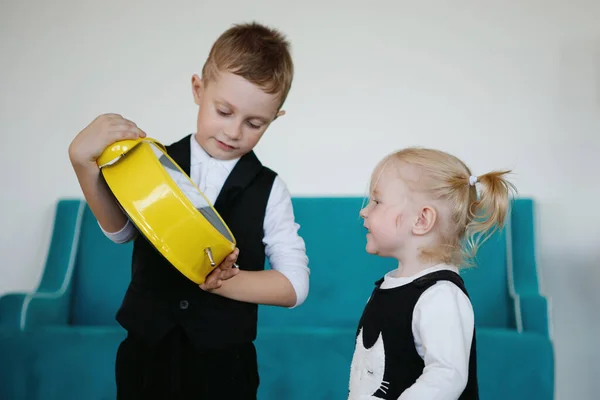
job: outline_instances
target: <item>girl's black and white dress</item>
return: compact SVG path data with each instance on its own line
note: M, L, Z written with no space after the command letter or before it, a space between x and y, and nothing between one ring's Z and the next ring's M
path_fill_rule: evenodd
M348 400L407 399L478 399L476 364L476 347L473 309L463 282L455 266L440 264L422 271L415 276L396 278L394 270L377 282L361 318L357 331L355 351L352 361Z

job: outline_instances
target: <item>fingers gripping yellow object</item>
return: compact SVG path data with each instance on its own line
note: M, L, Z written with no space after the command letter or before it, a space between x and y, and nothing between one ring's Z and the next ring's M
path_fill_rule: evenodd
M199 189L167 153L165 147L156 140L149 138L142 138L134 140L125 140L114 143L106 148L97 161L105 181L125 213L138 229L170 263L189 279L198 284L204 283L206 276L228 256L236 247L235 238L221 217Z

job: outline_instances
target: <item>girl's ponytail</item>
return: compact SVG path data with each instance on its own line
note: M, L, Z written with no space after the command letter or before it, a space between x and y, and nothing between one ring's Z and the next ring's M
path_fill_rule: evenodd
M469 253L474 255L477 251L479 247L484 242L497 230L503 228L509 207L510 197L511 192L516 193L516 188L512 183L505 179L505 175L509 174L512 171L494 171L477 177L471 176L467 183L472 186L476 185L480 188L478 198L470 204L469 213L469 222L466 228L467 249Z

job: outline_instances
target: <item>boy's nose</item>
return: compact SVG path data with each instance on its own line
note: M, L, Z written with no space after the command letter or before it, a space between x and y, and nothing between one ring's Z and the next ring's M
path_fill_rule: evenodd
M238 140L241 138L242 134L242 129L241 125L235 124L225 131L226 136L232 140Z

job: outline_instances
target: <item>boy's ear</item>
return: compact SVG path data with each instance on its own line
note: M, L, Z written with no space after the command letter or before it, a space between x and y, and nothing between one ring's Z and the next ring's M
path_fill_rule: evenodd
M437 213L434 208L429 206L424 206L420 211L413 226L412 231L414 235L421 236L426 234L430 232L433 228L436 222L437 218Z
M285 110L280 110L276 115L274 119L275 120L281 116L285 115L286 111L285 113Z
M201 102L202 95L204 90L204 83L202 79L196 74L194 74L192 78L192 88L194 100L195 104L199 106Z

